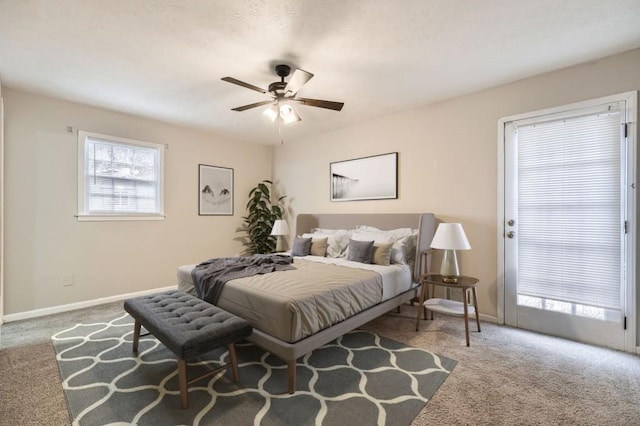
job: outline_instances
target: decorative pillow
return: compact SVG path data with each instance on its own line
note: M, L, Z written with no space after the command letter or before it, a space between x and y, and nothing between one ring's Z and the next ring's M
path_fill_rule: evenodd
M372 258L374 241L362 241L350 240L348 249L348 260L367 264L371 264Z
M372 259L372 263L380 265L384 265L386 266L390 265L391 255L393 243L374 243L373 248Z
M323 238L312 238L310 250L310 255L325 257L327 253L328 241L328 237Z
M304 238L310 237L315 238L328 238L326 257L338 258L346 256L345 252L348 246L348 243L351 235L351 231L341 230L336 230L336 232L332 234L314 233L306 233L301 236Z
M297 237L294 239L293 246L291 252L291 256L306 256L310 254L311 246L312 242L312 238L305 238Z
M394 242L393 247L396 252L392 253L392 258L395 263L399 263L412 264L414 260L415 256L416 244L417 240L417 236L406 236L398 239Z
M354 232L351 238L355 240L364 241L368 241L373 240L377 243L392 243L391 259L392 263L411 264L415 255L415 247L417 236L417 230L413 230L409 228L402 228L397 230L387 231L364 231L362 228ZM415 236L409 233L415 231Z

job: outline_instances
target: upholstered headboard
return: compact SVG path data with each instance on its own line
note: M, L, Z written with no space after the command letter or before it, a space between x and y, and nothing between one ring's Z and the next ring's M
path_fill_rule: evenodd
M429 249L435 230L435 215L431 213L402 213L398 214L299 214L296 218L295 236L311 231L315 228L346 229L353 229L360 225L367 225L376 227L383 230L389 230L399 228L417 228L419 232L416 247L414 271L414 278L416 282L423 270L429 270L430 264L422 265L423 259L430 263L431 256L423 256L424 252Z

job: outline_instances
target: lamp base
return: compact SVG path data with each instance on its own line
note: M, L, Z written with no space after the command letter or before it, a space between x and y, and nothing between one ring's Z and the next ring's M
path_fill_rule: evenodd
M276 248L276 252L283 252L285 251L284 246L284 240L283 236L279 235L277 237Z
M443 256L440 273L443 277L443 281L446 282L453 283L457 282L457 278L460 274L455 250L445 250Z

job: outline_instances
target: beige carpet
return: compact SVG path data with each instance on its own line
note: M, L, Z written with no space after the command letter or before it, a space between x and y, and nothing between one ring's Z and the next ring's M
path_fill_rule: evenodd
M363 328L416 347L424 347L435 353L441 353L458 361L456 368L434 397L414 421L415 425L453 424L458 425L640 425L640 357L633 355L493 324L481 323L482 333L477 333L471 325L471 347L465 347L464 326L461 319L436 315L435 321L422 321L420 333L406 327L415 310L407 307L400 316L388 315L373 321Z
M637 425L640 418L640 357L632 355L482 322L482 333L471 332L471 347L465 347L462 319L437 316L435 321L422 321L421 332L415 333L415 309L408 306L399 314L389 314L371 322L363 328L393 339L455 359L459 363L447 380L414 421L415 425ZM5 324L0 330L0 364L2 371L0 382L0 425L63 425L69 422L52 346L47 336L78 322L91 322L122 311L121 304L111 304L100 307L38 319Z
M0 350L0 420L1 425L68 425L70 421L64 396L62 392L60 377L55 358L55 353L51 342L44 342L23 346L19 346Z

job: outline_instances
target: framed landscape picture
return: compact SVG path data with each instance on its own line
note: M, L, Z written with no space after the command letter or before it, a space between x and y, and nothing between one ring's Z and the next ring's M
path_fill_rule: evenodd
M199 166L199 186L198 190L199 194L199 215L233 215L233 169L201 164Z
M398 152L330 163L330 186L331 201L344 201L386 199L397 199Z

